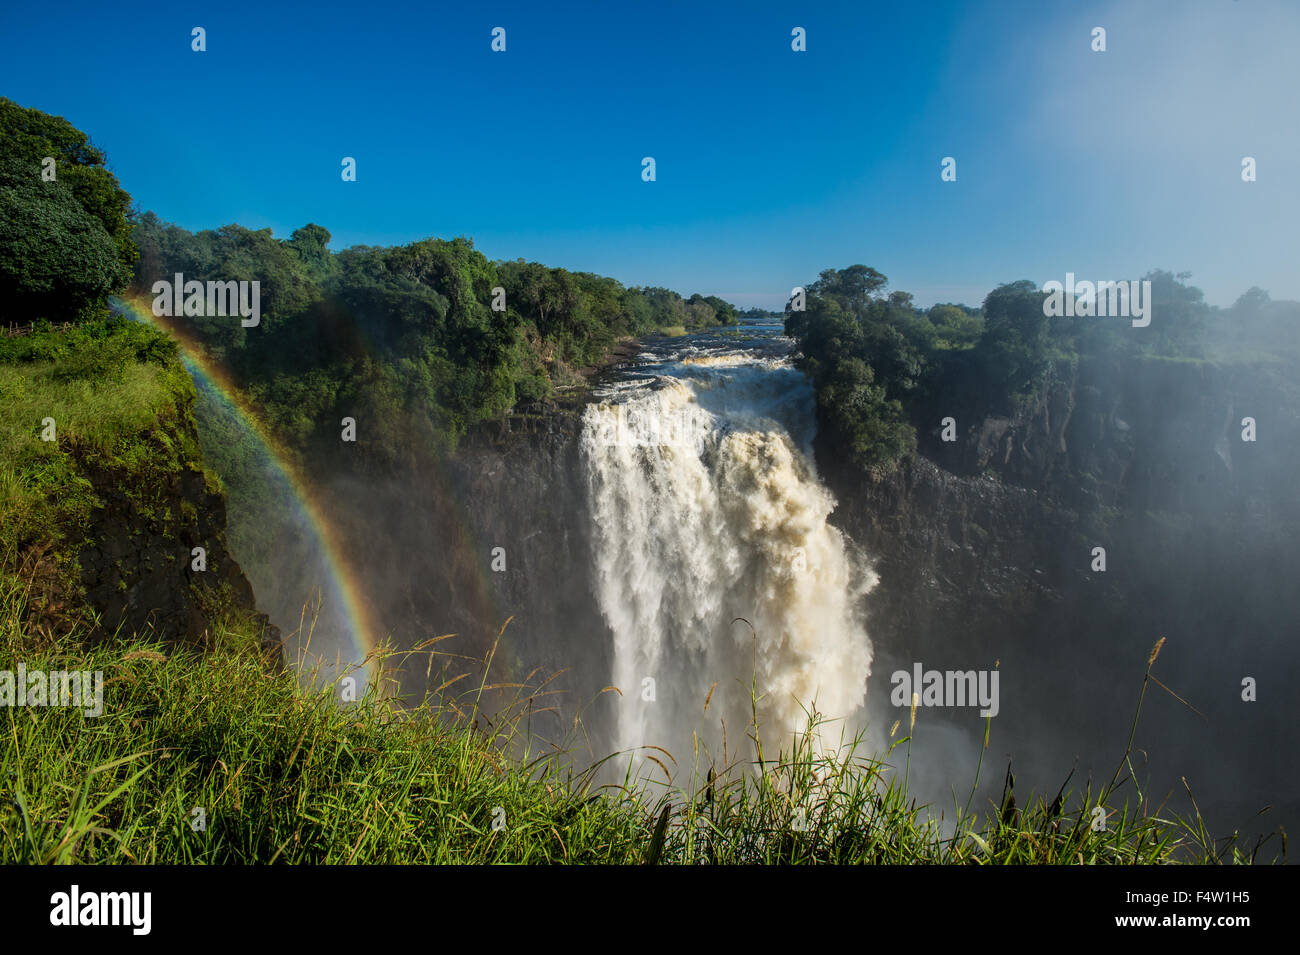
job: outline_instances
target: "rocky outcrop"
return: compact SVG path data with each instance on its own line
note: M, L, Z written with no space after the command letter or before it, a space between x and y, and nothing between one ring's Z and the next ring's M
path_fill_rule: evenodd
M520 659L543 667L548 673L569 670L566 683L576 695L590 699L608 680L612 639L591 590L592 542L584 473L579 456L580 416L574 408L539 417L508 419L499 433L479 432L449 466L450 484L480 551L496 606L515 617L510 626L512 652ZM500 547L504 569L493 569L493 548Z
M119 633L157 636L166 642L207 646L222 616L241 613L261 632L263 649L278 649L280 635L256 609L253 589L226 547L226 503L219 487L212 483L201 468L192 465L147 471L144 475L126 466L109 466L89 455L80 459L82 475L92 485L98 504L92 511L84 545L77 556L85 598L100 618L95 635L100 638ZM161 458L166 454L160 434L145 434L139 440Z
M582 402L574 401L539 414L515 415L478 427L452 456L444 456L412 444L410 461L390 477L360 479L335 476L329 487L329 514L348 550L348 563L359 576L358 589L368 597L377 629L404 651L440 636L452 635L434 645L432 656L402 668L402 690L415 700L463 672L471 675L453 684L452 695L467 689L475 696L483 670L479 662L492 655L490 683L538 683L551 678L544 706L562 709L566 718L553 725L533 725L560 740L572 729L573 706L589 704L609 680L611 639L590 588L592 557L579 447Z
M31 582L28 607L31 623L47 633L75 632L92 641L151 636L168 645L209 647L220 627L236 622L240 631L257 637L268 657L280 658L280 634L256 608L252 587L226 547L226 506L223 491L203 469L192 410L193 393L182 387L175 400L149 429L125 439L111 451L72 439L61 449L70 457L83 503L67 510L66 522L19 557Z
M823 475L840 503L831 519L872 559L879 582L868 599L874 640L920 660L939 647L951 647L953 632L961 633L965 646L984 646L1005 631L1007 619L1030 619L1057 604L1080 571L1062 559L1076 543L1079 516L1038 491L1009 484L990 477L953 475L922 456L884 476L872 476L852 471L822 452L818 456Z
M818 466L839 503L832 518L876 564L880 582L866 600L878 674L898 667L1001 668L1003 703L994 727L999 748L1037 789L1056 788L1079 756L1082 766L1111 768L1123 748L1150 648L1161 636L1169 640L1158 665L1160 676L1189 706L1165 696L1142 711L1140 774L1160 796L1181 792L1184 774L1213 825L1270 828L1274 823L1252 820L1266 801L1297 816L1295 763L1254 753L1251 739L1289 739L1295 704L1293 643L1300 599L1292 578L1300 560L1300 394L1291 372L1275 364L1223 365L1192 361L1146 360L1108 369L1083 364L1048 381L1016 414L959 421L959 441L946 444L922 429L919 456L887 473L873 475L851 466L823 436L816 447ZM1268 707L1242 701L1242 680L1262 675L1279 695ZM984 728L942 711L928 716L978 734ZM1256 441L1243 440L1244 418L1253 418Z

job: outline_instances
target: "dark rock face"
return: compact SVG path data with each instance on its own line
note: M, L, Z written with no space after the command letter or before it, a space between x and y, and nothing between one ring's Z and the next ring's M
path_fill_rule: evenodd
M1189 780L1203 812L1222 829L1247 821L1266 801L1280 807L1261 827L1295 810L1296 762L1260 756L1256 740L1286 738L1286 707L1251 708L1240 699L1242 677L1268 678L1275 693L1295 695L1294 622L1300 618L1300 591L1285 576L1300 560L1300 503L1292 477L1300 466L1300 414L1300 396L1284 376L1233 372L1195 363L1152 362L1108 374L1086 365L1059 375L1015 415L960 421L958 443L922 433L920 456L890 473L872 476L848 465L823 435L814 449L823 479L840 502L831 519L874 562L880 581L865 601L876 654L870 697L887 702L895 668L1000 669L1002 699L986 762L1013 759L1023 788L1054 793L1079 758L1074 787L1108 779L1123 750L1150 648L1167 636L1156 674L1196 708L1200 717L1163 693L1145 702L1137 744L1148 753L1138 772L1153 781L1154 804ZM374 542L352 555L399 646L456 631L447 647L472 658L486 655L508 617L491 677L537 683L561 670L562 714L532 727L539 734L564 737L576 707L590 703L610 679L612 638L594 597L589 512L579 445L581 404L483 426L450 460L420 459L390 480L346 488L348 540ZM961 763L948 767L943 786L969 786L984 724L966 712L924 714L966 736ZM440 682L421 665L408 667L404 689L416 694ZM1241 441L1241 417L1258 418L1260 442ZM1106 572L1092 570L1097 546L1106 549ZM494 548L504 548L504 569L494 569Z
M873 634L880 640L882 627L894 648L921 653L938 645L950 645L954 626L969 634L1000 631L1008 615L1030 617L1060 600L1063 586L1072 571L1062 563L1077 517L1039 492L984 477L961 477L947 472L921 456L887 476L874 478L849 471L819 452L819 467L841 504L831 518L874 561L879 583L869 598Z
M579 415L563 412L542 418L508 420L507 431L492 438L480 433L450 465L451 486L480 547L497 606L516 616L509 628L512 650L524 663L544 667L550 672L571 669L574 686L594 694L610 671L611 638L590 587L593 564L585 480L579 457ZM491 570L491 554L494 547L504 548L505 571Z
M589 730L604 725L610 701L599 694L611 679L613 639L592 590L593 559L585 481L579 450L580 414L572 407L546 416L508 419L497 432L483 431L475 435L448 465L448 486L484 570L482 578L500 622L511 616L500 647L500 673L507 678L537 684L549 680L545 702L556 711L534 721L534 730L556 740L571 735L574 716L581 712ZM493 569L494 548L503 548L504 570Z
M413 700L464 672L452 693L478 686L486 657L493 658L488 681L536 684L552 678L544 704L562 712L537 718L533 731L559 740L571 729L575 707L588 705L608 682L612 640L590 588L592 562L584 484L578 454L581 404L538 415L517 415L479 427L448 459L411 447L411 460L389 476L364 479L336 476L330 486L332 516L347 543L349 562L362 576L360 590L368 596L380 631L402 652L437 636L454 635L436 645L437 654L410 658L403 667L401 690ZM503 697L481 699L480 708L488 710Z
M917 662L940 669L990 668L1000 661L1003 703L993 729L1000 751L1017 760L1025 782L1055 790L1077 757L1109 776L1124 747L1150 649L1161 636L1169 638L1155 672L1202 716L1164 695L1144 707L1138 741L1150 755L1146 772L1163 799L1187 776L1202 809L1221 831L1235 825L1264 832L1299 811L1293 744L1286 760L1259 756L1257 740L1290 739L1289 722L1299 700L1293 651L1300 601L1291 580L1300 561L1300 501L1294 477L1300 467L1300 407L1295 384L1282 372L1187 362L1147 362L1104 374L1086 365L1050 381L1017 415L959 422L959 442L942 444L938 427L920 437L921 456L889 473L872 476L849 466L823 437L817 445L818 468L840 503L831 519L874 559L880 581L866 601L877 658L872 685L877 698L889 691L889 673ZM1280 698L1268 708L1242 701L1242 679L1266 674ZM1257 419L1258 441L1242 441L1244 417ZM1279 807L1268 820L1250 821L1266 802ZM1093 570L1095 547L1105 548L1106 572ZM970 720L960 724L973 738L984 730Z
M93 510L78 559L85 600L101 619L92 637L103 640L117 634L155 634L167 643L206 646L220 614L235 612L250 616L263 633L263 649L279 652L279 633L256 608L252 588L226 547L226 504L219 490L209 486L202 471L190 467L145 469L138 473L123 467L106 467L91 456L79 455L80 471L93 487L100 504ZM206 570L193 570L192 550L205 548ZM143 440L158 451L159 459L167 459L155 435L143 436ZM181 421L174 426L193 428L192 421Z

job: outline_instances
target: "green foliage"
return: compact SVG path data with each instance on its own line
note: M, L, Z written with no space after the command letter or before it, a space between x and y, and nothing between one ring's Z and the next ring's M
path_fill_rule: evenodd
M702 329L737 321L735 308L715 296L693 295L689 301L667 289L627 289L614 279L522 262L490 262L468 239L426 240L395 248L356 247L333 254L328 229L310 222L284 240L234 224L192 234L149 213L134 221L129 197L106 167L104 154L65 120L0 100L0 318L27 325L40 319L86 321L103 317L106 296L133 279L136 294L150 300L158 280L259 282L261 324L254 331L227 317L186 317L186 331L256 397L277 433L301 453L332 439L333 423L345 415L367 414L373 462L377 467L402 454L413 433L449 449L471 428L521 405L543 402L580 379L575 370L597 364L620 339L666 328ZM128 358L116 340L100 354L44 355L63 360L63 380L105 381L119 376ZM42 180L41 160L55 159L56 181ZM505 309L495 307L498 286L506 290ZM41 337L28 347L57 346Z
M98 221L116 249L120 264L129 270L138 256L131 238L131 198L106 166L107 160L103 152L90 143L88 136L60 117L52 116L35 109L26 109L0 96L0 156L22 160L32 168L33 174L39 176L41 162L46 156L56 159L56 181L69 187L76 200L88 214Z
M863 265L841 270L827 269L807 289L806 311L787 311L786 332L798 339L803 367L810 373L817 389L819 417L839 444L848 450L850 459L863 467L889 467L916 448L916 432L903 413L903 401L923 384L937 336L934 324L911 305L910 296L895 294L887 298L877 294L886 286L885 276Z
M739 315L735 307L716 296L702 296L696 293L686 303L690 321L690 327L697 329L707 328L716 325L737 324Z
M1024 280L1001 286L989 293L984 302L985 331L976 346L972 358L990 395L996 411L1009 413L1011 400L1034 391L1040 386L1049 362L1049 320L1044 314L1043 304L1046 295L1031 282Z
M40 317L63 321L84 319L101 311L107 294L124 287L131 274L119 259L120 252L99 220L83 207L67 183L42 181L37 164L10 157L0 160L0 318L25 325Z
M37 322L27 334L0 337L0 366L22 366L40 363L60 363L51 373L68 378L94 378L93 374L67 375L62 366L98 361L106 369L115 368L129 361L167 366L178 353L177 343L157 329L131 321L119 315L111 315L107 318L84 323L65 332L57 332L46 322Z
M851 357L835 363L818 394L818 405L824 421L847 441L847 449L852 458L867 465L892 462L915 449L915 433L907 424L903 416L901 403L896 399L887 399L884 385L876 385L874 369L859 357Z
M336 423L341 416L365 417L366 460L376 468L407 453L412 434L435 447L452 448L469 429L519 406L541 403L579 379L574 370L597 364L618 341L673 325L696 330L736 320L735 308L715 297L694 296L688 301L666 289L628 289L612 278L520 261L494 263L477 251L469 239L425 240L396 248L355 247L331 254L328 231L313 223L295 231L287 242L234 225L192 234L146 213L134 233L141 252L135 279L137 293L148 298L154 282L183 272L186 280L261 281L262 325L250 330L227 318L186 319L187 330L250 391L278 435L299 452L324 451L337 445ZM504 309L495 308L497 287L504 289Z
M308 224L292 233L289 244L311 271L320 276L328 274L334 269L334 260L327 247L332 235L324 227L314 224Z
M984 331L984 320L980 310L954 304L937 304L925 313L934 333L922 331L930 350L959 350L969 348L978 342Z
M197 448L173 448L170 458L149 436L158 432L158 423L188 415L194 397L191 382L175 358L175 344L158 330L117 319L89 323L61 333L43 327L19 337L0 337L0 435L0 569L22 559L28 549L52 549L58 566L76 583L73 561L83 529L99 499L83 473L83 461L126 465L141 477L139 487L148 486L150 476L183 466L197 466ZM45 419L53 419L55 441L42 440Z
M106 295L125 287L138 252L131 238L131 199L106 167L106 156L89 142L88 137L63 119L0 98L0 319L26 325L39 318L63 321L88 319L103 313ZM54 181L45 181L45 159L53 159Z
M817 386L819 417L857 465L869 468L893 466L916 447L916 426L931 428L942 416L960 411L967 420L990 415L1014 416L1023 412L1053 379L1070 379L1084 356L1094 363L1094 374L1115 373L1136 361L1199 361L1208 343L1220 354L1263 360L1263 342L1295 342L1298 309L1270 302L1262 290L1252 290L1229 311L1209 309L1199 289L1183 284L1188 275L1154 271L1143 278L1151 283L1150 326L1134 328L1129 319L1116 317L1047 317L1044 310L1045 293L1027 279L1006 284L991 290L980 310L949 304L935 305L924 313L914 307L907 292L885 295L886 277L866 266L855 266L842 270L827 270L807 288L806 311L786 313L786 332L798 339L802 364Z

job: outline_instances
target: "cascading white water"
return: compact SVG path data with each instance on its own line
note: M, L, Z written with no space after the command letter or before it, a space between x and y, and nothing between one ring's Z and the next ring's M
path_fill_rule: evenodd
M764 742L788 743L791 733L805 729L809 707L855 730L865 698L873 651L858 607L876 578L836 528L826 522L835 502L819 480L810 454L815 419L812 389L801 373L770 350L703 354L686 344L665 359L657 357L641 376L619 382L585 412L582 443L594 535L595 584L601 609L614 634L614 683L620 690L614 744L620 751L651 744L666 747L684 770L692 766L692 732L719 758L724 720L729 754L738 752L751 722L751 680L762 697L758 713ZM822 738L838 742L839 729L825 727Z

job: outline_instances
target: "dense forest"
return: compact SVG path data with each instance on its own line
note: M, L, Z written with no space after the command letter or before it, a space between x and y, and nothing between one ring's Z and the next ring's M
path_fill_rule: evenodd
M61 321L103 317L105 295L125 287L137 257L132 232L131 198L106 166L106 155L66 120L20 106L0 96L0 308L5 322L28 324L37 319Z
M1278 354L1275 342L1295 342L1295 329L1300 327L1300 303L1272 301L1264 290L1252 287L1229 309L1210 307L1185 275L1156 270L1144 277L1151 282L1151 312L1155 317L1149 327L1134 327L1128 319L1112 317L1049 317L1043 303L1048 294L1027 280L1001 285L988 294L980 309L950 304L916 308L909 292L886 292L887 278L873 268L856 265L841 270L827 269L807 287L805 309L786 308L785 331L798 340L802 364L817 386L819 419L857 464L867 469L888 469L918 448L918 437L940 432L940 421L949 415L967 424L992 416L1017 416L1050 380L1066 378L1084 362L1094 364L1093 374L1141 374L1144 362L1262 359L1268 365L1298 357Z
M490 262L467 238L429 239L399 247L356 247L329 252L330 232L316 224L305 225L286 240L235 225L192 233L145 213L132 234L140 252L133 286L146 297L154 281L179 272L188 280L255 280L261 283L262 321L255 329L221 317L193 319L193 329L210 353L246 384L282 436L295 448L336 441L339 416L348 415L382 428L406 421L443 448L452 448L470 427L515 409L538 406L577 380L577 371L597 363L619 340L651 333L679 333L737 322L736 309L714 296L685 298L664 288L626 288L615 279L522 261ZM397 434L377 446L384 458L396 451Z

